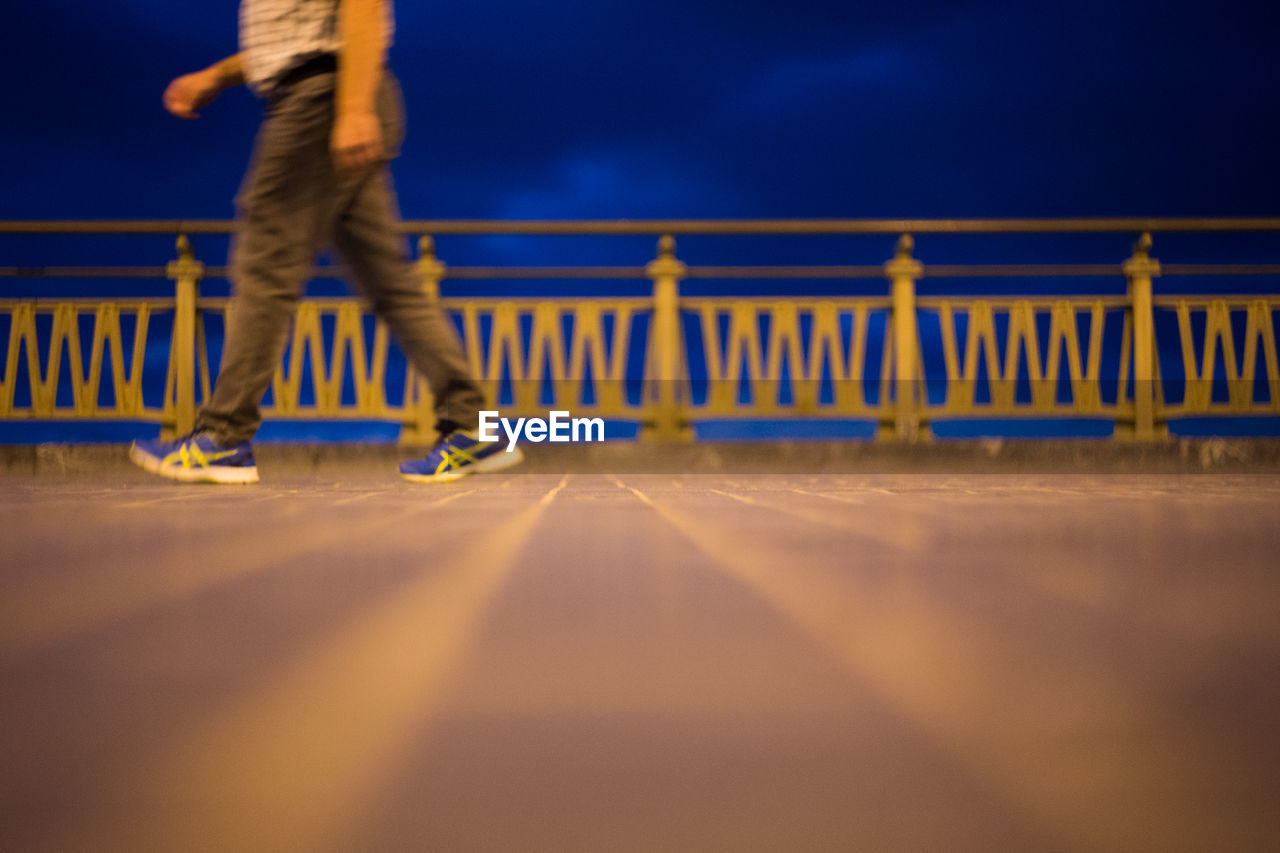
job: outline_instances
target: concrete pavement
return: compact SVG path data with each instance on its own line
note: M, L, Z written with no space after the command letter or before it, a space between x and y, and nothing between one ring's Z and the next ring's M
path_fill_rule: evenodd
M182 487L122 466L74 477L0 477L4 562L0 611L0 848L11 850L1100 850L1266 850L1280 845L1280 743L1274 721L1280 698L1279 476L1269 475L762 474L514 473L428 488L400 482L382 468L278 468L257 487Z

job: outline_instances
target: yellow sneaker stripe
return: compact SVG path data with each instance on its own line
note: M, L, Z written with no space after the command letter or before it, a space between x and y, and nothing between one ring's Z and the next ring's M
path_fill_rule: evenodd
M180 445L178 449L164 457L161 462L162 467L178 466L189 469L195 467L209 467L211 463L234 456L238 451L235 449L206 453L193 443Z

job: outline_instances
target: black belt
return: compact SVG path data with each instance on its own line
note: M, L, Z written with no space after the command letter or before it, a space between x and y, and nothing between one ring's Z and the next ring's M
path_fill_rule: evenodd
M286 95L291 87L304 80L317 75L328 73L333 73L337 71L337 57L333 54L320 54L285 71L272 88L266 100L273 105Z

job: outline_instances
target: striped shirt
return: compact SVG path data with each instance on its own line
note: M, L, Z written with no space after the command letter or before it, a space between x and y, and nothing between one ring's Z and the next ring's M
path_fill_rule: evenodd
M342 44L337 25L339 0L241 0L239 41L246 83L259 95L266 95L287 71L317 56L337 53ZM391 0L384 0L387 19L387 48L391 45L394 32L394 17Z

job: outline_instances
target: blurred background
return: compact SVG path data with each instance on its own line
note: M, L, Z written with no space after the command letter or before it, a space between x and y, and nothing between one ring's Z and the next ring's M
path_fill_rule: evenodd
M468 4L396 3L397 29L391 62L406 91L410 133L396 173L406 218L975 217L1149 215L1262 215L1275 211L1280 120L1271 107L1280 77L1273 50L1278 15L1273 4L1235 0L1214 3L1085 0L1071 4L916 2L869 5L822 0L796 0L785 8L714 0L569 0L540 4L494 0ZM9 10L13 37L0 60L7 80L0 154L5 172L1 218L225 218L245 164L260 105L246 90L230 92L191 123L165 114L159 98L168 80L236 52L236 5L134 0L105 5L72 0L50 0Z
M1271 53L1278 13L1259 2L1083 2L1064 7L1004 2L920 2L877 7L805 0L777 8L711 1L495 3L399 5L391 63L406 92L410 133L394 172L406 220L525 220L1264 216L1276 210L1280 121L1270 106L1280 75ZM110 5L52 0L11 12L16 37L0 61L7 79L23 81L0 92L7 126L0 133L0 219L227 219L248 158L262 104L244 88L227 92L195 122L169 117L159 100L167 81L236 51L236 3L202 5L136 0ZM619 265L640 268L655 256L654 237L487 235L436 236L436 256L450 266ZM915 257L929 264L1109 264L1117 268L1131 253L1137 234L916 235ZM864 236L680 236L677 257L688 265L881 265L893 255L895 235ZM173 236L0 235L0 268L31 270L56 265L163 265L174 257ZM509 279L475 276L440 282L444 298L646 297L648 279ZM884 279L756 279L728 276L681 281L682 298L884 296ZM1157 234L1152 256L1169 264L1266 264L1277 260L1275 232ZM920 296L1030 294L1125 296L1127 281L1113 277L921 279ZM0 298L172 296L172 283L161 278L104 281L64 276L0 277ZM1206 276L1157 279L1156 294L1275 294L1280 276ZM9 440L76 437L83 426L3 424ZM1275 433L1274 418L1179 426L1200 432ZM209 266L224 263L226 237L194 235L194 256ZM395 434L397 426L342 424L322 436L371 439ZM318 298L348 293L337 277L321 276L307 291ZM204 297L226 296L228 283L211 274L199 286ZM1234 307L1237 359L1243 361L1247 318ZM1009 434L1027 427L989 423L958 434ZM1170 342L1180 335L1171 307L1155 331ZM1067 434L1106 434L1110 425L1071 423ZM940 360L938 335L924 324L922 345ZM1118 326L1105 345L1110 362L1122 358ZM1181 370L1182 355L1161 344L1166 369ZM1196 317L1191 330L1202 348L1206 320ZM404 383L394 364L388 387ZM217 328L209 331L216 369Z

